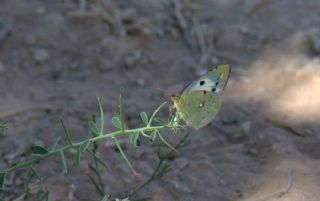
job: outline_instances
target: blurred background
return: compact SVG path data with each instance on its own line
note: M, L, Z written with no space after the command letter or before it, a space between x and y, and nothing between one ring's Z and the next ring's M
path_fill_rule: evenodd
M0 169L15 164L20 152L23 158L28 156L33 145L51 146L60 135L63 139L63 132L58 118L64 119L75 142L86 138L89 134L87 124L91 114L97 111L97 93L103 98L106 115L106 130L114 130L110 118L117 114L119 95L123 96L125 101L126 123L132 128L142 125L139 113L146 110L149 115L161 102L170 100L171 94L180 90L188 83L218 64L227 63L232 66L232 72L223 97L223 106L217 118L209 125L197 131L191 130L191 144L175 153L172 159L171 171L161 179L155 182L142 191L141 195L156 201L231 200L243 201L268 200L291 201L318 201L320 196L320 125L320 0L160 0L156 1L138 0L0 0L0 121L9 120L9 130L0 137ZM133 164L141 175L140 179L135 179L119 154L109 142L101 142L100 153L111 169L102 171L102 177L105 184L105 191L111 194L119 194L127 192L150 175L155 167L157 151L161 143L152 146L145 142L138 150L130 145L127 139L120 140ZM77 201L99 200L99 196L87 175L89 159L82 160L80 167L74 167L71 163L68 175L63 174L59 157L40 163L37 168L45 180L45 184L50 190L50 201L62 200ZM18 201L23 184L24 171L18 171L7 178L5 189L0 190L0 199ZM172 144L178 140L179 134L167 133L166 137ZM284 190L289 190L281 196L268 196ZM66 157L73 161L72 149ZM165 108L161 115L166 118L168 113Z

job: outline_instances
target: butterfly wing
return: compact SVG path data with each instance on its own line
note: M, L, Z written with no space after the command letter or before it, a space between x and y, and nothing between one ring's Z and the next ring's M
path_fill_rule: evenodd
M177 111L182 118L186 123L189 126L195 129L198 129L206 125L211 121L212 121L219 111L221 106L221 102L220 97L216 94L211 92L203 91L192 91L187 93L183 93L180 97L176 105Z
M230 71L230 66L226 64L222 65L220 65L209 71L198 79L193 82L188 86L184 89L182 93L187 93L193 91L201 91L199 90L211 91L219 95L221 95L227 83L229 77Z

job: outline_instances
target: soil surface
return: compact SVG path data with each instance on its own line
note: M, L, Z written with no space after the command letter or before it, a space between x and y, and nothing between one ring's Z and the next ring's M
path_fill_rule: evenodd
M196 131L191 129L190 144L174 153L171 163L171 170L161 178L149 185L139 193L139 197L157 201L318 201L320 197L320 54L320 0L314 0L161 0L157 1L137 0L126 1L122 0L0 0L0 121L9 120L8 130L0 136L0 169L16 164L18 160L27 160L31 154L31 147L35 145L50 147L61 136L60 146L66 144L59 118L64 120L75 142L89 137L88 124L92 113L98 113L96 94L102 98L105 110L107 131L115 130L110 118L118 113L119 94L124 98L127 127L135 128L143 125L139 116L141 110L151 114L158 105L169 100L172 93L179 91L188 83L218 64L227 63L232 66L231 78L222 97L223 105L216 119L207 126ZM134 167L139 173L139 177L134 177L112 142L99 142L99 156L108 164L109 169L101 169L101 176L106 192L114 197L120 197L150 177L157 163L157 150L167 150L160 142L151 145L144 140L139 148L132 146L127 138L121 138L121 143ZM73 162L75 150L70 150L66 155L69 167L68 174L64 174L59 157L54 157L33 166L44 180L44 187L50 190L49 201L97 201L102 199L89 178L92 159L85 154L78 168ZM35 193L39 187L39 183L32 182L33 186L27 196L22 192L27 170L21 170L7 175L4 188L0 192L0 200L12 201L35 200ZM164 132L165 138L173 145L183 136L179 133ZM165 119L168 115L169 103L160 113Z

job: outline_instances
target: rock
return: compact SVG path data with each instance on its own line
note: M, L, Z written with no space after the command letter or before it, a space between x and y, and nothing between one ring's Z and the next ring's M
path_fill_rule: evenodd
M249 121L245 121L247 122L242 123L240 127L240 132L245 135L249 135L251 128L251 122Z
M41 48L37 48L33 50L33 56L34 60L38 63L42 63L46 61L49 57L49 55L47 51L45 49Z

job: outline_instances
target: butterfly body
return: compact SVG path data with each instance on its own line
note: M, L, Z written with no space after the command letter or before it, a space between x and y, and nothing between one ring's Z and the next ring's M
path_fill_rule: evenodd
M175 94L170 97L174 101L174 106L176 109L176 116L178 120L183 119L187 125L195 129L198 129L206 125L214 119L221 107L221 102L220 97L227 83L230 72L230 65L220 65L208 72L190 84L179 94Z

